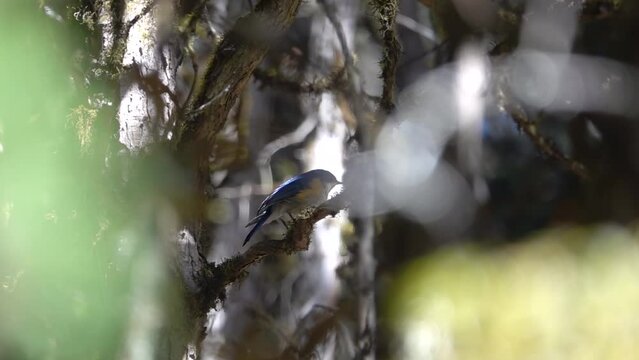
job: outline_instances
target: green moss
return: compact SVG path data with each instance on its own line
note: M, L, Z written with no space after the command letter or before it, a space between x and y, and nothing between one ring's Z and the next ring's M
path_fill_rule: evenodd
M68 120L74 128L80 144L82 152L86 152L92 143L92 130L99 110L80 105L74 108L73 108L71 113L68 117Z

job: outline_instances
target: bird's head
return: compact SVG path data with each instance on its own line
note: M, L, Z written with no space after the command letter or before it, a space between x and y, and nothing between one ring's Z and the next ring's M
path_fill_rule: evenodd
M312 176L315 177L320 180L325 188L327 193L336 185L341 184L331 172L321 169L312 170L310 173L312 172Z

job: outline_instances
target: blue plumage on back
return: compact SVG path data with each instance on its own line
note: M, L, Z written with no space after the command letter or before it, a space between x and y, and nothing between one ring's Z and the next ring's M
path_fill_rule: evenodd
M262 203L258 209L258 214L265 210L266 207L271 206L285 200L289 199L297 194L301 191L308 186L308 184L312 181L312 177L302 177L301 175L297 175L278 186Z
M294 177L286 181L276 188L261 204L257 211L257 216L250 220L246 226L254 225L245 239L244 244L246 244L258 229L267 222L279 219L280 221L284 212L292 218L294 218L290 211L294 213L302 208L309 206L316 206L319 201L325 201L326 195L332 186L339 183L331 173L325 170L319 169L315 169Z

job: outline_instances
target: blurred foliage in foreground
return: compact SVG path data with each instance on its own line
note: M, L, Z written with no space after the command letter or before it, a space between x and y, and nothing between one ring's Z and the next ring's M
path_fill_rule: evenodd
M406 268L387 294L387 318L399 339L401 358L413 359L630 359L639 353L639 343L636 338L639 321L639 281L639 246L637 233L610 226L547 230L521 244L490 251L465 248L450 249L417 261Z
M0 359L81 359L114 358L121 350L130 301L128 293L133 261L141 243L132 240L141 238L131 231L126 235L116 230L125 218L125 205L115 192L114 178L105 167L105 152L108 136L97 110L91 109L82 76L76 79L72 54L79 54L82 43L74 41L63 24L45 16L35 1L2 1L0 5L0 97L2 105L0 111Z

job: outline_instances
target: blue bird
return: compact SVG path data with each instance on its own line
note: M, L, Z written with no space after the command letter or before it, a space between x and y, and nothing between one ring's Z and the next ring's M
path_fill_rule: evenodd
M293 216L299 214L306 209L316 207L326 201L329 192L336 184L341 184L332 173L321 169L315 169L296 176L283 183L274 190L261 204L257 211L257 215L247 223L246 227L255 225L250 231L244 241L243 246L247 243L258 229L265 224L272 221L279 220L286 226L282 218L287 215L293 220Z

